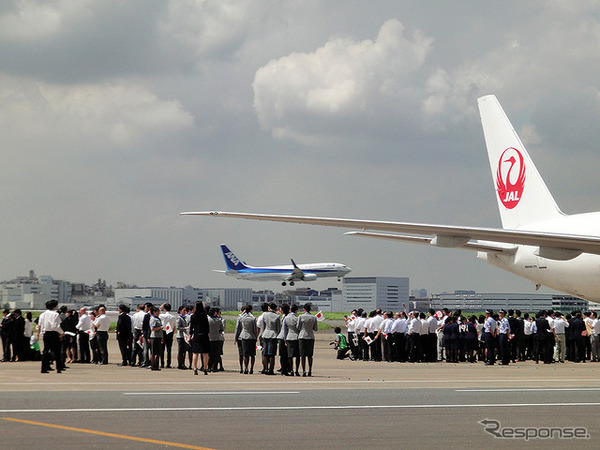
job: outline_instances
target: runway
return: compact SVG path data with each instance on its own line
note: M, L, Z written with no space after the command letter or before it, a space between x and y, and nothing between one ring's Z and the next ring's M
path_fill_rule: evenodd
M73 365L64 374L39 374L39 363L5 363L0 365L0 431L4 448L20 448L25 437L48 448L116 447L123 448L308 448L384 448L441 445L453 447L484 444L489 447L525 444L525 438L514 439L515 429L543 434L527 438L529 447L589 447L600 435L600 364L555 364L547 366L527 362L504 367L486 367L481 364L406 364L336 361L324 335L317 341L314 377L306 378L238 374L234 346L226 345L225 372L194 376L192 372L173 369L154 372L138 368L117 367L116 346L111 345L112 355L109 366ZM551 444L543 432L551 428L555 430ZM581 430L579 437L573 437L572 430Z

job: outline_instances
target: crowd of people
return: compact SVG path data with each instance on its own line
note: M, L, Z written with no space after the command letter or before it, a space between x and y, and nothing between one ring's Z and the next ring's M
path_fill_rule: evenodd
M594 311L577 311L564 315L557 311L540 311L535 315L512 310L486 311L485 315L463 316L460 310L452 312L445 308L440 311L383 312L379 309L369 312L358 308L345 318L347 335L337 326L333 342L339 359L398 362L484 362L489 365L531 360L548 364L554 363L600 361L600 320ZM194 306L181 306L174 315L168 302L156 307L151 303L139 304L133 314L126 305L120 305L115 332L121 355L119 366L143 367L153 370L172 367L172 348L177 342L176 369L193 370L193 374L224 371L222 357L225 337L225 321L219 308L211 308L198 301ZM111 322L104 305L77 311L61 307L53 300L46 303L46 310L34 321L30 311L24 317L18 308L11 312L5 308L0 326L4 362L14 361L41 360L41 373L56 370L59 374L72 363L108 364L108 341ZM315 335L318 325L309 303L303 305L304 314L298 314L298 305L262 303L260 316L256 318L251 305L244 306L238 315L233 342L238 349L240 374L253 374L258 352L262 362L261 374L272 375L278 372L286 376L302 376L312 376ZM43 353L37 341L44 341ZM278 353L280 367L275 370Z
M315 337L314 333L318 330L317 318L311 314L311 306L309 302L303 306L304 313L299 315L297 305L282 304L279 310L275 303L263 303L261 307L262 313L258 318L254 318L252 305L245 306L241 311L237 320L234 338L234 345L238 347L240 373L247 374L253 374L257 350L260 350L262 358L262 369L260 373L267 375L275 375L275 360L278 352L280 369L276 370L284 376L300 376L299 368L302 367L302 377L312 376Z
M450 363L482 361L491 366L497 362L506 366L512 362L531 360L548 364L569 361L577 363L589 361L600 362L600 320L594 311L575 311L564 316L560 311L542 310L534 315L511 309L507 311L500 309L496 315L492 310L487 310L484 315L463 316L460 310L452 312L445 308L437 312L431 309L426 313L416 311L395 313L391 312L354 310L350 316L345 318L347 337L342 334L340 329L336 329L336 339L332 342L338 351L338 359L347 358L364 361L431 362L445 361Z
M222 358L225 328L225 321L219 308L211 308L197 301L194 306L180 306L176 315L171 313L171 304L165 303L158 308L151 303L139 304L133 314L125 304L120 304L115 333L121 356L120 366L142 367L154 370L172 367L172 345L177 342L176 368L182 370L193 370L193 374L224 371ZM0 329L4 352L4 361L41 360L41 373L48 373L55 370L59 374L70 367L66 364L76 363L108 365L108 344L111 321L103 304L88 310L84 307L77 312L64 307L58 308L58 302L53 300L46 303L46 309L34 322L29 312L24 320L19 310L5 310ZM257 349L262 357L262 374L275 375L275 358L279 351L281 367L276 371L287 376L300 376L299 369L301 363L303 376L312 376L314 345L314 332L318 329L316 317L310 314L311 304L304 305L304 314L297 315L298 306L283 305L279 309L275 303L261 304L262 314L257 318L253 315L252 306L244 306L237 319L234 340L239 352L240 373L253 374ZM28 357L38 340L44 341L41 355L37 345L37 358Z

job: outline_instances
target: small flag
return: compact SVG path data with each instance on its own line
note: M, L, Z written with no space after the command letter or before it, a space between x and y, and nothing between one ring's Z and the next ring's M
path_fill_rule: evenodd
M365 341L368 345L372 344L373 340L370 336L366 336L364 339Z
M171 326L169 325L171 324L167 324L165 328L166 333L168 334L172 333L173 330Z
M325 320L324 313L323 315L322 311L319 311L316 315L317 320L321 322Z
M435 315L438 320L439 320L443 317L443 313L442 312L438 310L439 311L436 311Z

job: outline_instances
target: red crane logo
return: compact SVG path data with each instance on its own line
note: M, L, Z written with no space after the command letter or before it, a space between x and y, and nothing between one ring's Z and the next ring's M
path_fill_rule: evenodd
M503 205L508 209L512 209L516 207L522 197L525 184L525 166L523 157L520 151L512 147L506 149L502 154L499 160L496 178L497 188L499 198ZM517 168L514 167L518 164Z

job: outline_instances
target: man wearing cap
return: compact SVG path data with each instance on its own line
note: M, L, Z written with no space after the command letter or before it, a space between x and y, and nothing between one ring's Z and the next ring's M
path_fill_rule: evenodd
M500 323L500 327L498 331L499 357L501 360L501 365L508 365L510 361L509 336L511 332L510 322L506 316L506 312L503 308L499 310Z
M491 309L487 309L485 314L486 318L484 325L484 340L486 345L486 349L487 357L486 365L494 365L495 361L496 335L497 337L497 326L496 322L492 316L493 312Z

